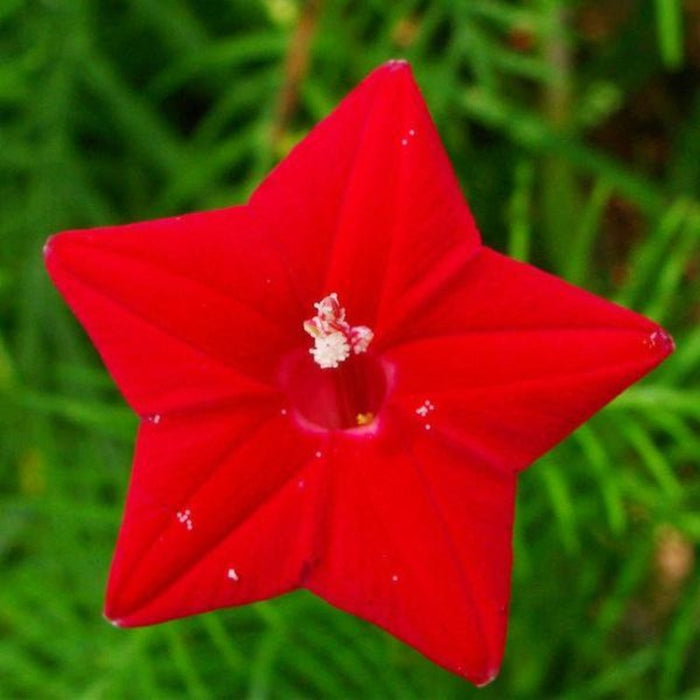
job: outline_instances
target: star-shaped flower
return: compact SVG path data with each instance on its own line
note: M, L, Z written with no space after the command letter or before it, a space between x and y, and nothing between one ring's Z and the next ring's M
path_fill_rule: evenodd
M144 625L306 588L336 606L378 624L440 664L481 685L494 678L504 650L511 569L511 532L517 472L559 441L605 403L660 362L673 348L668 334L648 320L484 247L421 97L406 63L394 61L376 70L273 171L244 206L119 227L62 233L48 242L45 253L50 274L91 337L131 406L141 417L131 484L108 586L106 616L120 626Z

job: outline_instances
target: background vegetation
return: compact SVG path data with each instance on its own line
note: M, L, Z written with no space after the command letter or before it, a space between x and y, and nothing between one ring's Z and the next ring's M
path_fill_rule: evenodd
M700 576L696 562L700 537L700 245L700 3L696 0L423 0L298 2L289 0L1 0L0 5L0 677L0 698L567 698L700 698ZM376 629L304 594L141 630L114 630L100 616L105 579L127 482L135 423L78 326L49 283L40 260L43 240L56 230L133 221L243 201L269 168L369 70L390 57L407 57L415 71L487 242L657 319L675 335L679 350L662 368L627 393L521 478L510 638L503 671L497 682L479 692Z

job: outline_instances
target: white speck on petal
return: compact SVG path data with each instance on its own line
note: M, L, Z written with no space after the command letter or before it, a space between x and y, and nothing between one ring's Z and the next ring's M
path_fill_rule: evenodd
M305 482L304 479L299 479L297 483L298 488L299 490L303 490L305 486Z
M193 531L193 522L191 518L191 509L184 509L186 510L176 512L176 518L180 524L182 524L189 531Z
M286 408L282 408L280 411L280 413L282 416L286 416L287 414L287 410Z
M392 582L394 582L395 583L399 581L399 577L397 574L393 574L391 578Z
M407 136L403 137L401 140L401 145L403 146L407 146L409 142L409 139L413 138L415 136L416 132L414 128L410 128L407 133Z
M424 427L425 430L427 431L431 430L432 427L431 424L426 423Z
M321 458L323 456L322 451L319 450L315 452L315 457L317 458Z
M429 413L435 410L435 406L433 405L431 401L426 399L415 411L416 414L422 417L426 417Z
M227 578L235 582L239 581L239 577L235 569L233 568L229 568L227 572Z

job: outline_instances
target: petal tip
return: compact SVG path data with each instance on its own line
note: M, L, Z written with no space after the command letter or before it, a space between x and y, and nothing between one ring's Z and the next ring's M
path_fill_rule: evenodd
M132 628L142 626L145 624L151 624L150 621L142 622L139 617L138 612L134 613L134 611L118 602L112 600L108 592L102 614L103 618L114 627L119 628Z
M133 611L123 604L112 588L112 584L108 584L102 615L105 620L113 626L119 628L126 628L138 626L138 623L134 624L133 619Z
M500 667L496 667L495 669L492 669L479 680L474 683L477 688L481 688L486 686L492 683L498 676L500 671Z
M46 263L54 252L56 244L56 239L58 238L58 234L54 234L49 237L44 244L42 251L43 257Z
M95 232L99 229L73 229L56 233L50 236L46 241L42 249L44 262L50 273L53 274L55 268L73 260L73 256L80 251L83 244L94 242Z
M63 240L62 242L62 234L57 233L50 236L44 244L42 251L44 266L50 278L57 284L56 280L60 275Z
M121 628L125 626L120 619L110 616L106 609L103 613L103 618L109 623L113 626L117 628Z
M660 355L664 358L673 353L676 347L673 337L661 327L657 327L643 339L643 344L653 352Z
M492 683L499 675L501 667L500 660L495 665L477 669L470 668L460 665L453 667L446 667L467 680L473 685L478 688L484 687Z
M72 232L65 231L60 233L56 233L50 236L45 243L42 250L44 259L46 264L49 264L51 260L55 260L62 252L65 253L65 247L71 237L68 234Z
M406 70L410 70L410 66L409 62L405 59L391 59L385 63L384 66L387 70L395 71Z
M370 75L382 76L390 80L399 80L407 78L413 78L413 75L411 67L408 61L404 59L391 59L376 68Z

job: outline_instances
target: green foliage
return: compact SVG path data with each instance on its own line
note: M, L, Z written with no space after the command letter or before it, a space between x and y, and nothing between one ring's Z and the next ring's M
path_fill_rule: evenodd
M696 90L700 49L680 0L629 3L485 0L303 3L295 0L33 0L0 2L0 515L0 697L45 698L465 698L700 698L700 575L695 564L700 536L700 256L700 93ZM46 279L39 252L46 237L57 230L138 220L243 201L272 164L374 66L397 55L411 60L487 242L662 321L677 339L678 351L663 367L624 395L521 478L511 628L502 676L479 692L377 630L304 594L142 630L114 630L99 615L105 577L127 481L135 424L83 334ZM298 80L284 81L294 55L301 68Z

